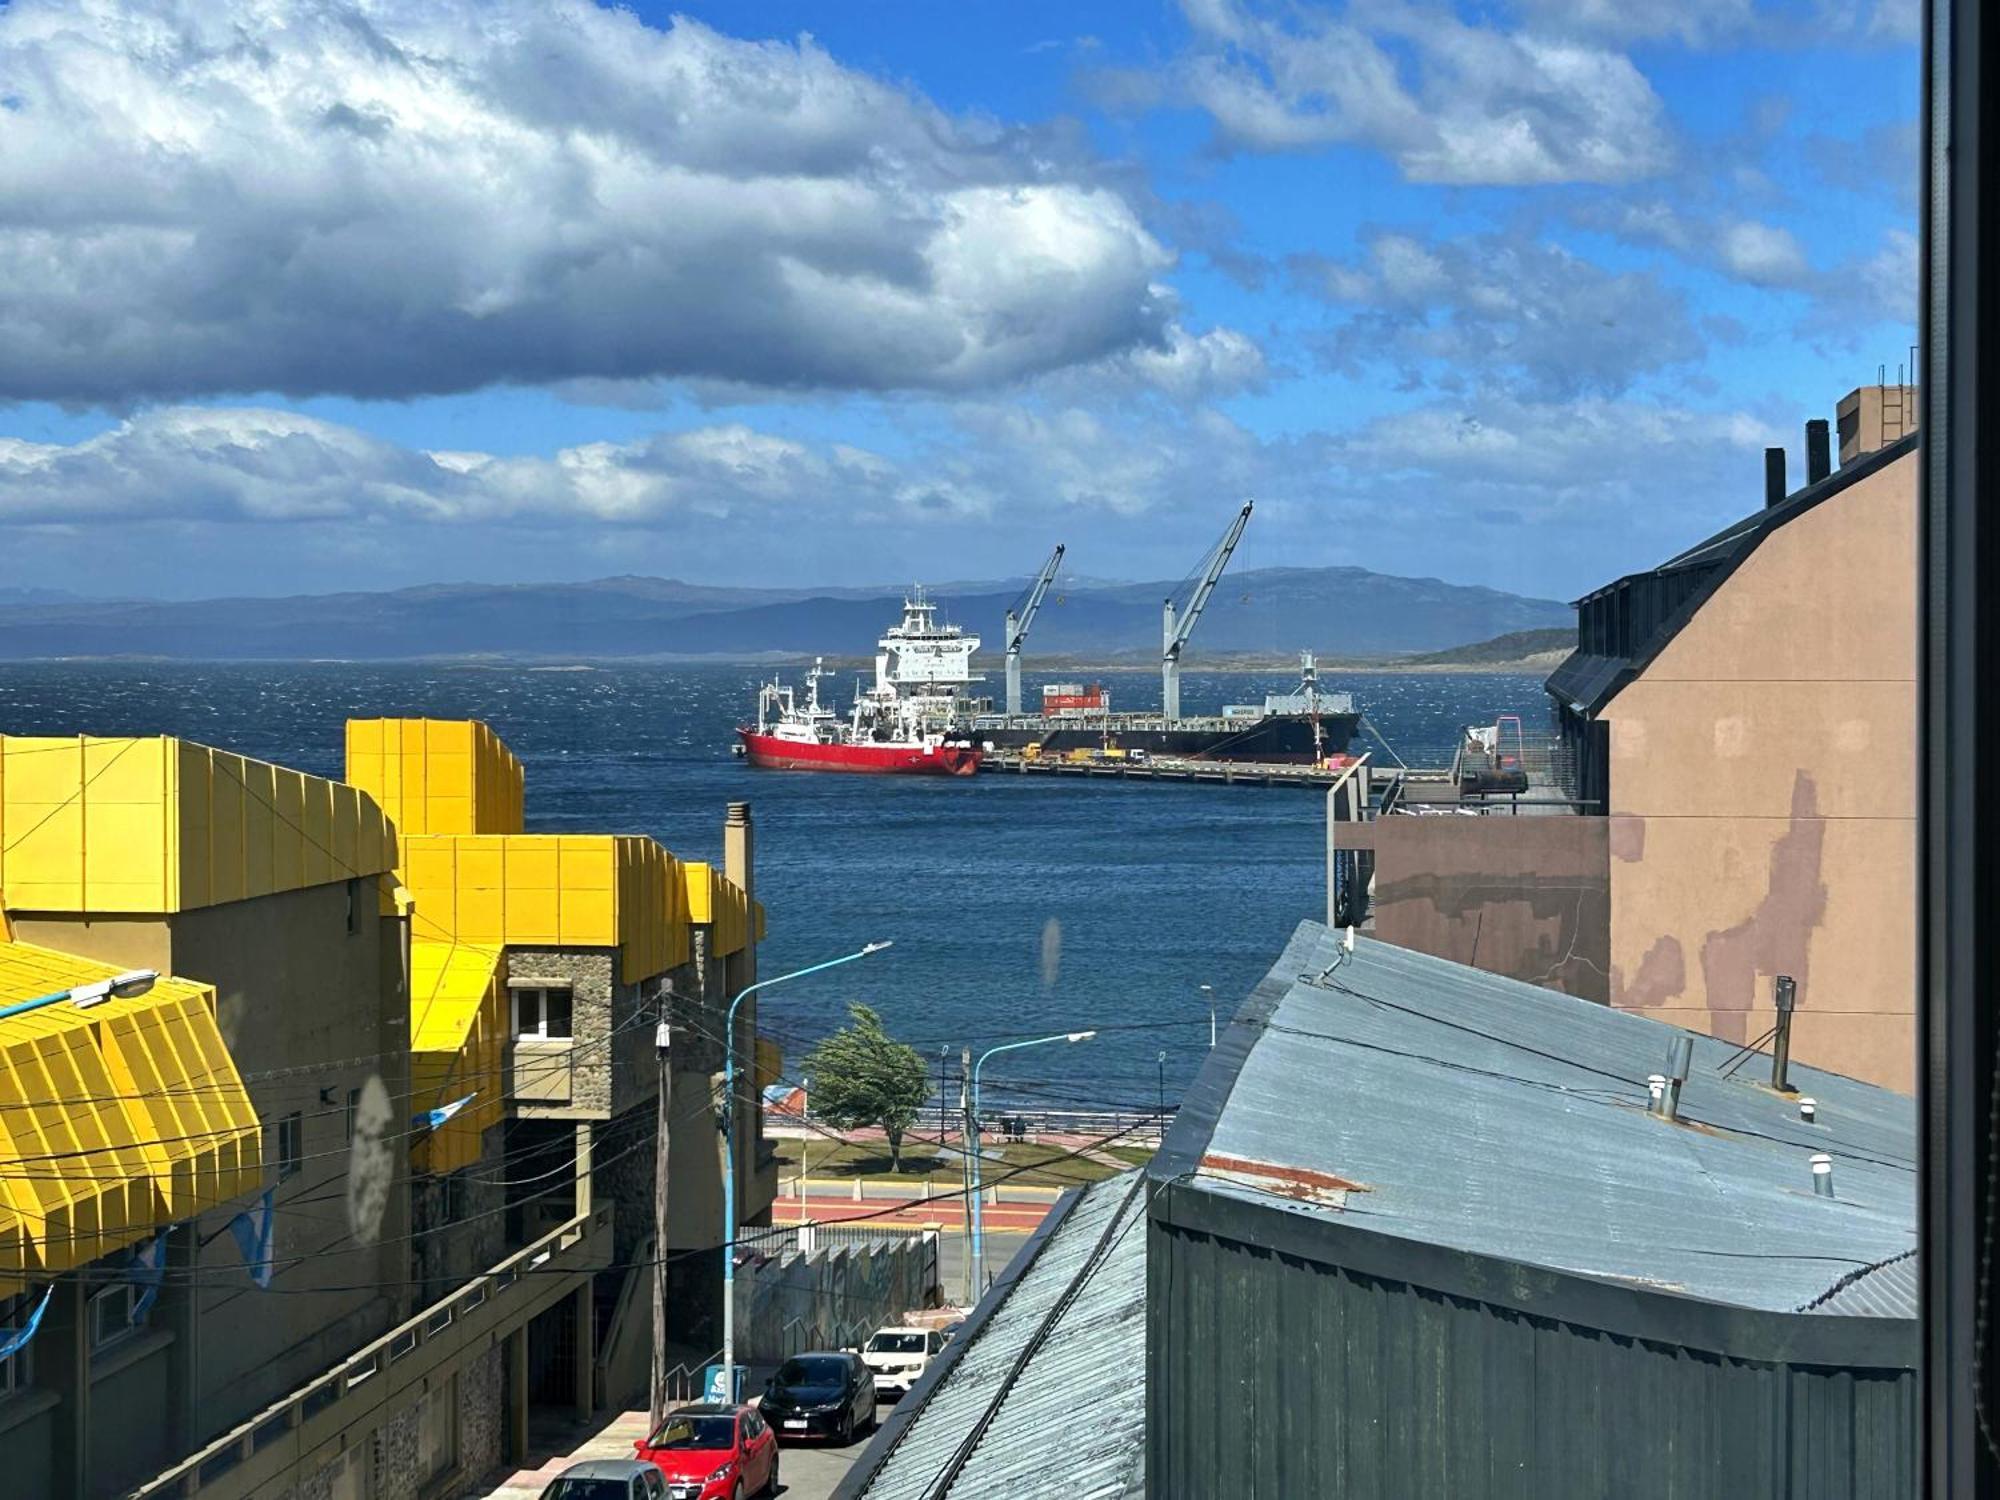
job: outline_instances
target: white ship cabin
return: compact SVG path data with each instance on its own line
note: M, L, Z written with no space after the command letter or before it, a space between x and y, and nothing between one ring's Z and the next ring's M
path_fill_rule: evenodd
M965 634L960 626L939 624L936 605L919 586L904 602L902 621L879 639L876 660L876 695L886 697L953 698L968 683L981 680L970 671L970 657L981 645L980 637Z

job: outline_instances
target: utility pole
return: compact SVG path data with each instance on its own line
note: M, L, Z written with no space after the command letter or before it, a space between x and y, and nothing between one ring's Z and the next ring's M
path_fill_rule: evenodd
M659 1013L656 1029L656 1050L658 1067L654 1224L654 1260L652 1280L652 1350L648 1433L657 1431L665 1415L665 1383L667 1348L666 1293L671 1068L670 1061L670 1011L672 996L670 985L662 985L659 992Z
M963 1189L961 1195L964 1208L965 1294L963 1305L970 1308L978 1300L971 1248L974 1181L970 1154L974 1137L969 1088L972 1058L971 1048L967 1045L962 1051L960 1112L962 1125L961 1158Z

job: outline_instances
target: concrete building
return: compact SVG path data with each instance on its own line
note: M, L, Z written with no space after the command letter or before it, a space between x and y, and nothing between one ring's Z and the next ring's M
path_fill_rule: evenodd
M702 999L751 971L763 914L748 897L748 809L733 809L723 873L679 861L649 838L525 835L521 766L484 725L372 720L350 727L350 783L332 782L175 739L0 739L0 1149L21 1165L0 1186L0 1339L28 1335L0 1365L0 1468L28 1494L250 1497L449 1495L522 1446L534 1404L588 1409L643 1375L650 1348L652 1165L658 1123L655 1021L672 1005L676 1032L721 1029ZM709 1075L690 1073L672 1144L686 1238L719 1235L719 1164ZM147 993L79 1009L68 1000L4 1009L135 969L158 971ZM746 1204L759 1208L755 1119L747 1125Z
M1796 1056L1892 1087L1909 1088L1914 1068L1916 525L1915 404L1895 388L1858 390L1840 402L1843 466L1832 469L1828 424L1809 423L1807 484L1788 493L1782 449L1768 454L1764 506L1650 571L1621 578L1578 600L1578 647L1547 681L1575 813L1557 818L1393 818L1337 832L1339 843L1372 859L1374 931L1404 945L1746 1043L1769 1030L1778 975L1797 983Z

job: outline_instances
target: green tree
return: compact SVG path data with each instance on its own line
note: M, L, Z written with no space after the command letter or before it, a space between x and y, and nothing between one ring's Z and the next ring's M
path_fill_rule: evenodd
M814 1112L841 1130L880 1125L886 1134L893 1171L900 1171L900 1147L904 1133L917 1119L930 1091L927 1065L917 1050L888 1036L876 1011L862 1003L849 1004L850 1024L822 1040L806 1058L805 1071L810 1083L810 1103Z

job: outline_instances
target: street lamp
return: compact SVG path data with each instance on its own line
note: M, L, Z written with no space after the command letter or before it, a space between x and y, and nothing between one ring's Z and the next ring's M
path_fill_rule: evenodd
M1200 991L1207 1003L1210 1013L1210 1045L1212 1051L1217 1043L1217 1018L1213 988L1212 985L1204 983L1199 986Z
M982 1053L974 1065L972 1074L970 1119L968 1123L972 1186L971 1192L974 1280L975 1294L984 1295L983 1228L980 1180L982 1151L979 1128L980 1109L979 1096L981 1070L985 1061L998 1053L1053 1043L1079 1043L1096 1037L1095 1029L1051 1035L999 1045Z
M1165 1050L1160 1050L1157 1057L1158 1069L1158 1112L1161 1122L1160 1127L1163 1139L1164 1133L1164 1068L1167 1057Z
M734 1356L734 1315L735 1243L737 1236L734 1148L734 1118L737 1092L736 1073L735 1025L739 1006L751 993L863 958L892 946L892 940L867 943L862 949L840 957L753 983L738 992L729 1006L725 1026L725 1086L722 1127L724 1143L723 1346L722 1363L729 1401L733 1404L738 1396Z
M78 1008L89 1008L110 999L128 998L144 994L152 988L158 976L155 970L135 970L121 973L111 978L69 988L19 1002L0 1009L0 1020L68 1000Z

